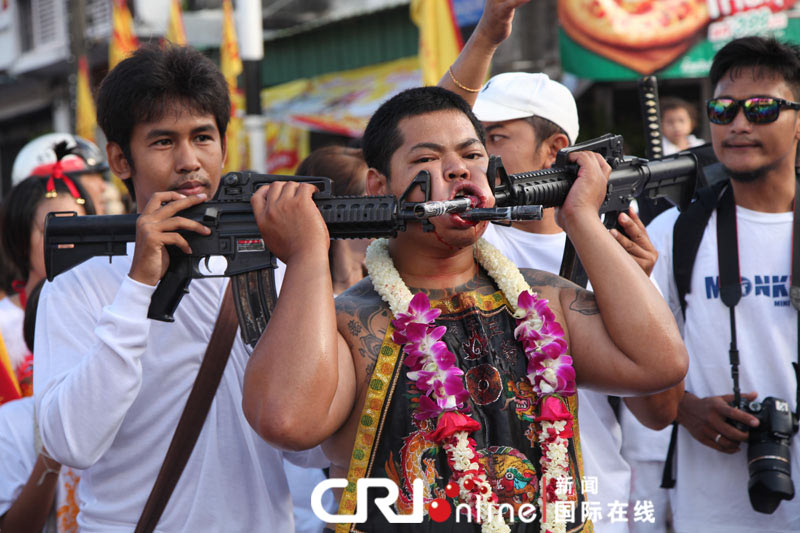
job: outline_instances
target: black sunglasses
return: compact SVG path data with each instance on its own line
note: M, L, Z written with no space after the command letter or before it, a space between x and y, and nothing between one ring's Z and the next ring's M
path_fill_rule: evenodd
M764 124L776 121L782 109L788 108L796 110L800 110L800 104L782 99L770 97L753 97L742 100L727 98L716 98L708 100L706 107L708 118L712 123L722 125L731 123L737 115L740 105L743 109L746 119L750 122L756 124Z

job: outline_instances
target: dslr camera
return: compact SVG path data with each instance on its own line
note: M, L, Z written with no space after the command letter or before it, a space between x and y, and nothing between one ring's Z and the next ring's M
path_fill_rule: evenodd
M792 436L798 431L798 420L785 400L769 396L760 402L741 399L739 406L734 401L731 405L759 419L759 426L752 428L738 422L728 421L738 429L749 434L747 454L749 475L748 490L751 506L758 512L770 514L775 511L782 500L791 500L794 496L794 488L791 476L791 467L790 450Z

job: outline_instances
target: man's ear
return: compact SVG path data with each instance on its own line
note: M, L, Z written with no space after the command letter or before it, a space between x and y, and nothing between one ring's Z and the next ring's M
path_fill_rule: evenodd
M108 164L113 173L122 180L128 179L132 178L133 170L130 163L127 159L120 145L114 142L107 142L106 148Z
M555 162L557 154L560 150L569 146L569 139L564 133L556 133L552 135L542 143L542 149L544 150L545 160L545 164L544 168L550 168Z
M374 168L369 168L367 172L366 187L366 194L371 196L384 195L390 195L391 193L387 177Z

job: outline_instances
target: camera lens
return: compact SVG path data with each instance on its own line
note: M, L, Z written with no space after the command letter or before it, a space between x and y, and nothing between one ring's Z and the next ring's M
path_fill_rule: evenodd
M748 467L750 476L748 484L748 492L753 509L759 512L770 514L774 512L782 500L791 500L794 496L794 488L791 477L790 451L787 439L776 439L768 441L752 442L748 448Z

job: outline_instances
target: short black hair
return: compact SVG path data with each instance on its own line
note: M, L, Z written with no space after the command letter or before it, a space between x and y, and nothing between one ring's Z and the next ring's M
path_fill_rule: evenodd
M425 86L406 90L394 96L379 107L368 123L363 138L363 147L364 157L369 167L374 168L389 178L389 163L393 154L404 142L398 128L399 122L403 119L438 111L453 110L461 112L470 120L481 143L485 145L485 132L483 126L473 113L469 105L458 95L441 87Z
M534 148L537 150L541 147L544 141L548 139L553 135L558 134L562 134L566 136L568 140L568 144L572 144L570 141L570 137L562 127L549 120L539 116L530 116L523 119L531 125L535 133L537 146Z
M30 260L31 244L31 237L36 210L41 202L46 199L48 177L29 177L19 183L11 189L0 205L0 246L2 246L2 255L9 264L15 275L20 277L21 281L26 282L31 268ZM84 209L87 215L95 214L94 208L88 195L78 182L73 181L81 197L85 200ZM62 179L54 179L55 192L59 195L72 195L69 189ZM4 290L9 291L12 287L6 286ZM3 280L8 284L14 280Z
M230 116L230 104L228 84L215 64L201 53L191 48L171 45L161 46L147 43L117 65L102 81L97 95L97 112L98 122L108 141L119 145L131 166L130 140L133 129L138 123L156 121L175 108L175 104L181 104L200 113L213 115L220 135L224 139Z
M738 75L741 70L747 68L764 69L782 77L789 86L794 96L795 100L800 99L800 46L794 44L782 42L770 37L751 36L733 40L718 51L713 60L709 75L713 92L721 79L727 74L732 78Z

